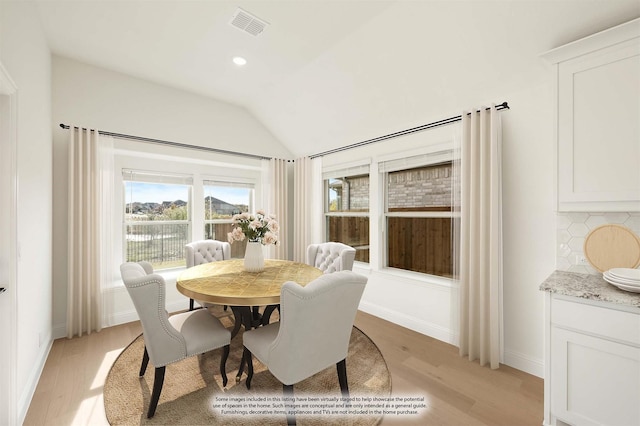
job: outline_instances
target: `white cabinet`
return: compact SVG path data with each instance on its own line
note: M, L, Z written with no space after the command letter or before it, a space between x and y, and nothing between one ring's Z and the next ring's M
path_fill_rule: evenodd
M558 166L558 207L560 211L640 211L640 18L547 52L542 56L554 64L557 103L556 108L556 127Z
M545 371L545 425L640 425L640 309L623 307L567 296L560 296L547 291L546 296L547 323Z

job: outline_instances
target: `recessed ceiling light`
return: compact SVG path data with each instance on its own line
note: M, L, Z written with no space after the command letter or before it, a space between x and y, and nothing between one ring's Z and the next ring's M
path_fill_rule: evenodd
M238 66L244 66L247 62L248 61L244 58L239 56L237 56L232 59L235 65L236 64Z

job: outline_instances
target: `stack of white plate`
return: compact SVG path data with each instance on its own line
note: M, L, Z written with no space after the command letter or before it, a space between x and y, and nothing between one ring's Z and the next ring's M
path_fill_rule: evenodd
M623 290L633 292L640 293L640 269L624 268L613 268L603 273L603 278L611 284Z

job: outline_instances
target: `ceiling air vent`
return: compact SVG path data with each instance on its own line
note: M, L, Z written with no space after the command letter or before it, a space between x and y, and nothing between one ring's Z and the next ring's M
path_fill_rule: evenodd
M241 30L254 36L260 35L269 24L244 10L240 8L238 8L235 13L230 22L231 25Z

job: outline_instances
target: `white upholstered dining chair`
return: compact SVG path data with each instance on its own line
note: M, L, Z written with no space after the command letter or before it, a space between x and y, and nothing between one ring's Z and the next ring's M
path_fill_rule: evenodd
M319 244L311 244L307 247L306 260L304 262L321 270L325 273L330 273L345 270L352 270L356 252L354 248L348 245L338 242L328 242Z
M280 321L243 333L244 354L242 359L247 362L248 370L246 386L250 389L253 372L252 355L256 356L283 385L284 396L293 396L293 385L335 364L337 368L339 385L343 396L347 398L349 393L347 380L346 361L351 333L357 310L367 281L366 277L350 271L341 271L321 276L303 287L293 281L286 282L281 289L280 305L281 309ZM287 417L288 424L295 424L295 417Z
M206 263L222 260L226 260L231 258L231 243L208 239L191 242L185 245L185 255L187 268ZM189 304L189 309L190 311L194 309L194 299L190 299ZM211 306L205 302L197 301L201 306L206 307Z
M163 384L166 365L219 348L223 348L220 363L220 371L223 381L223 387L227 385L226 362L229 352L231 333L207 310L197 310L169 316L165 307L165 281L161 275L153 273L153 267L147 262L127 262L120 266L122 279L133 302L142 325L145 348L139 374L141 378L145 373L149 359L155 368L153 389L147 414L147 419L154 416Z

